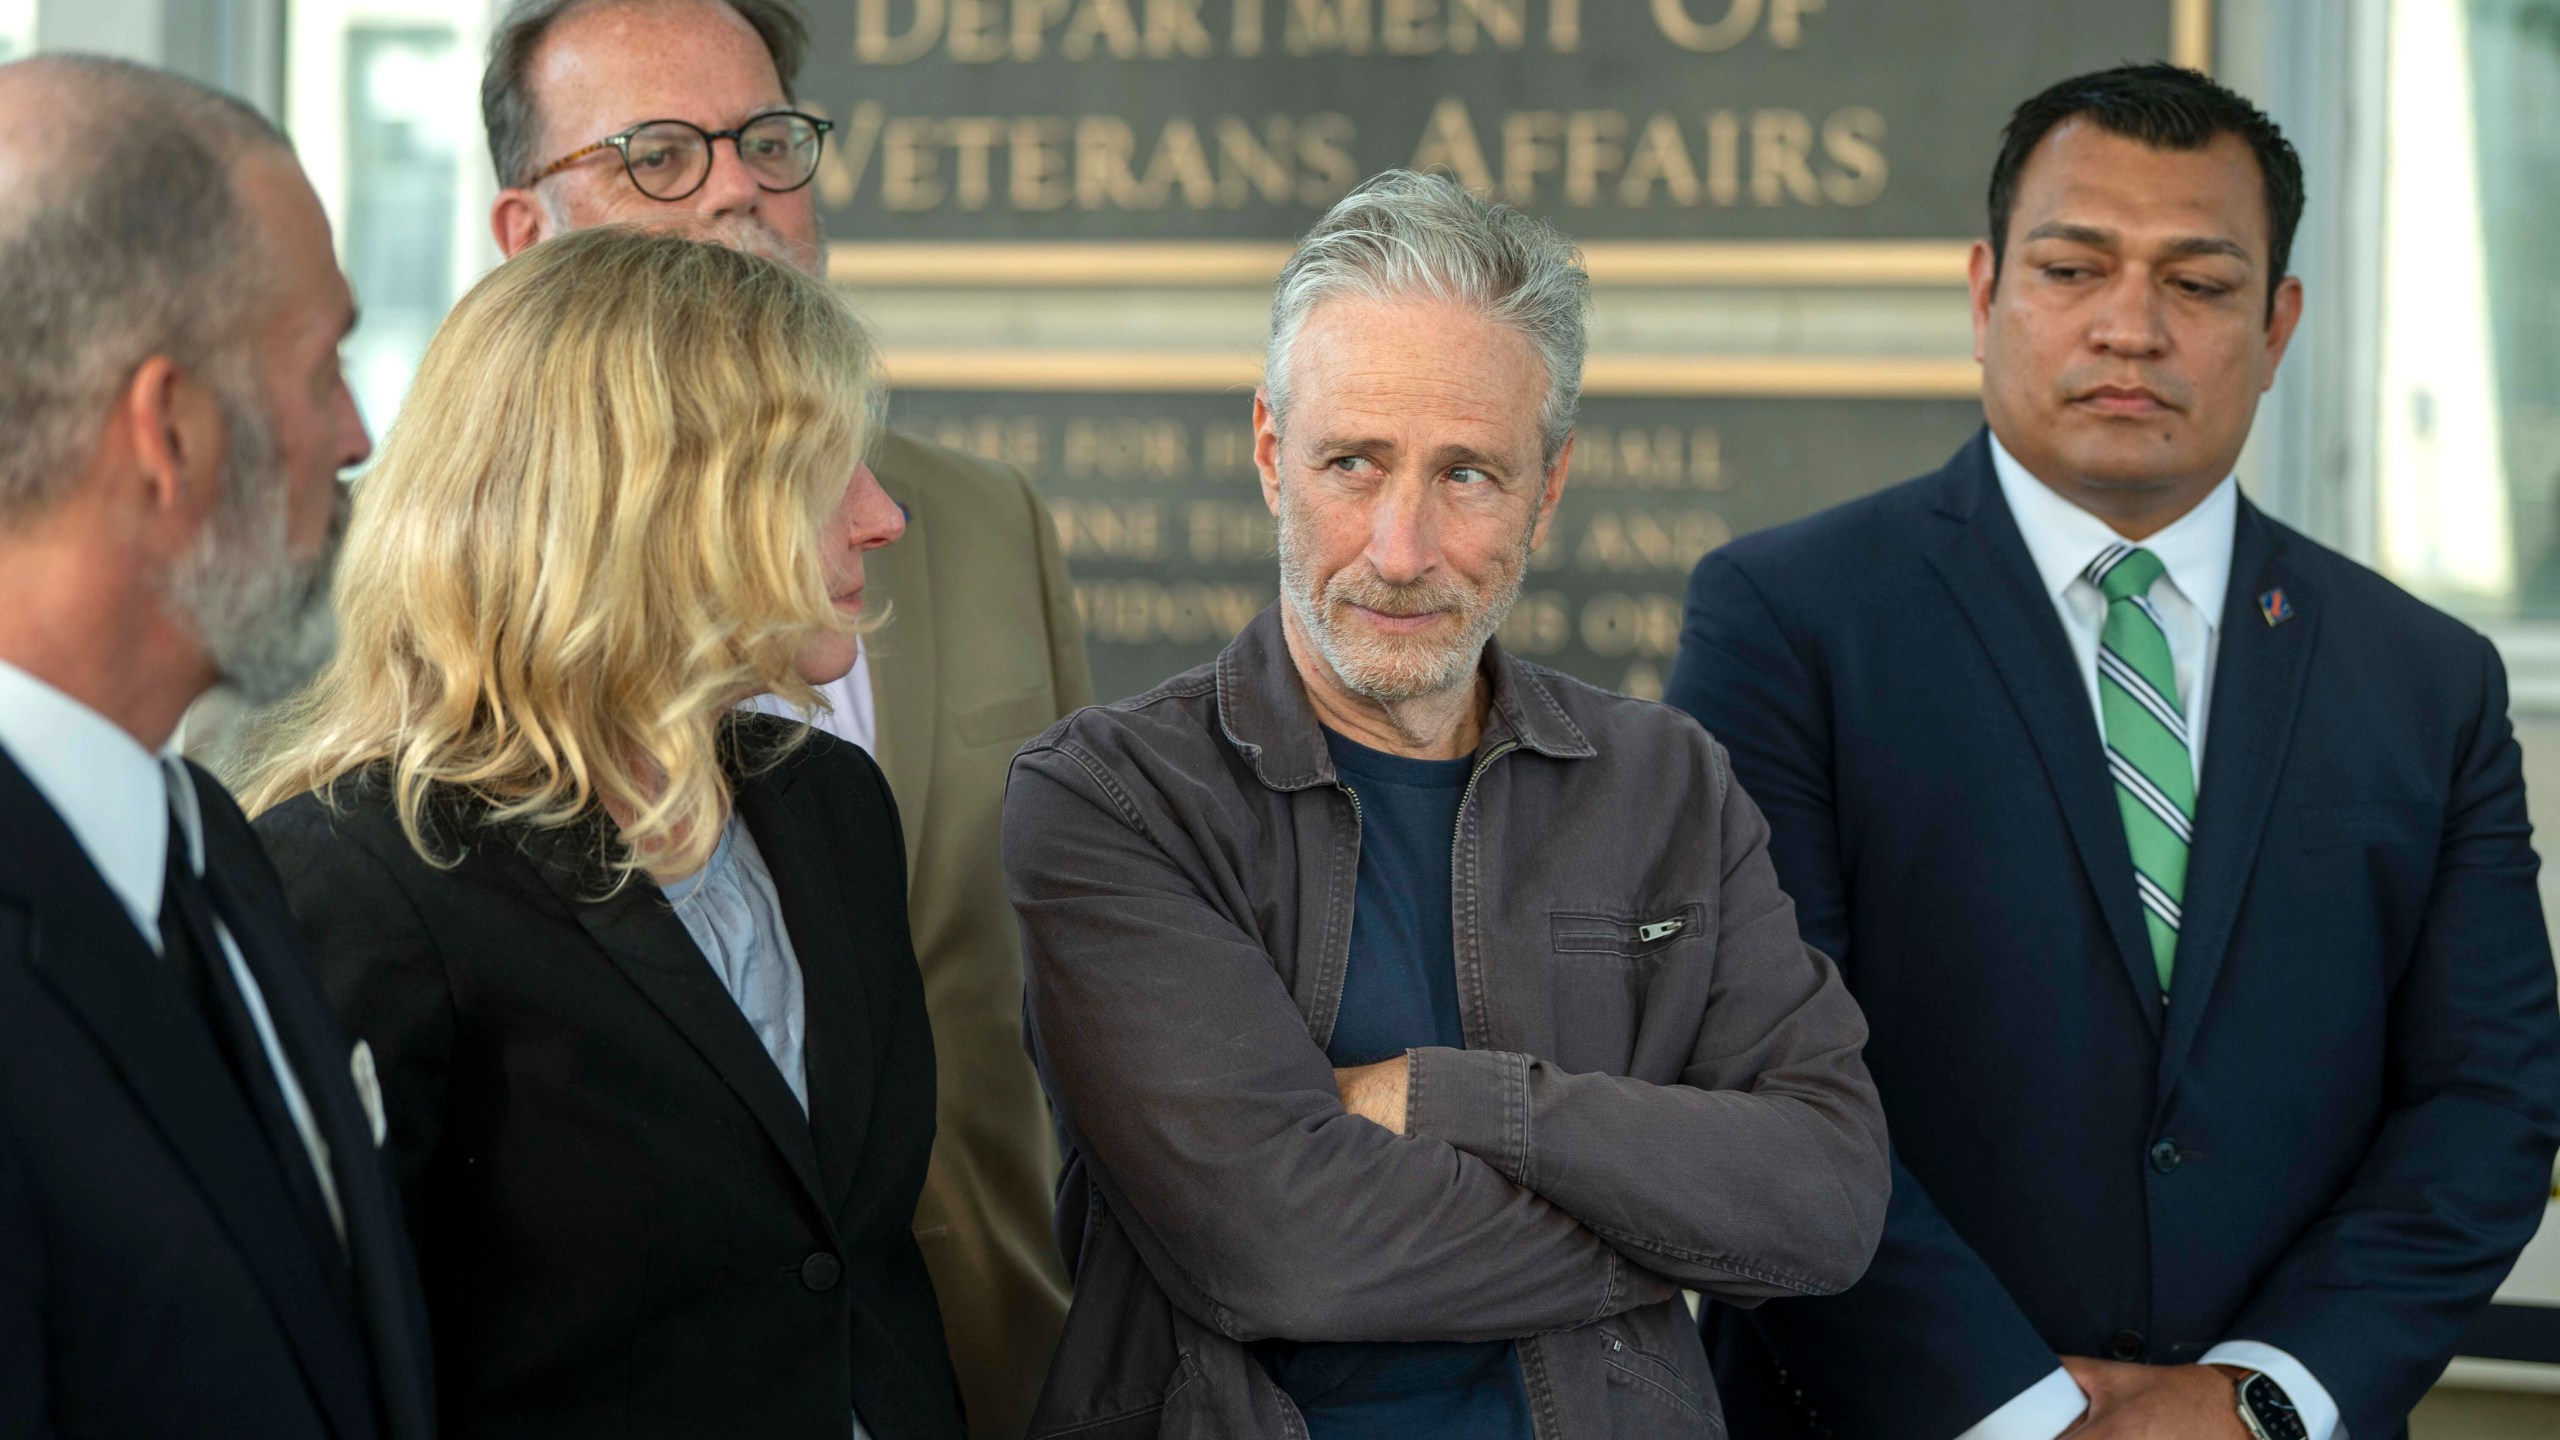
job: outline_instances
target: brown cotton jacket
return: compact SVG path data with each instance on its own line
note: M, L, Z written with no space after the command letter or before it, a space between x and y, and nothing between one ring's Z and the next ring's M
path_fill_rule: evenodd
M1866 1026L1829 960L1802 944L1771 867L1761 813L1733 783L1722 750L1684 713L1601 691L1487 649L1491 704L1451 851L1456 973L1466 1047L1411 1050L1407 1137L1345 1113L1324 1050L1343 995L1362 823L1296 677L1276 609L1262 614L1218 659L1138 699L1073 715L1016 757L1004 815L1006 876L1025 931L1027 997L1040 1068L1069 1142L1057 1222L1077 1294L1031 1430L1035 1436L1304 1437L1303 1419L1245 1349L1247 1341L1516 1340L1539 1439L1722 1435L1714 1386L1681 1289L1736 1303L1840 1290L1858 1277L1877 1242L1889 1189L1884 1121L1860 1054Z

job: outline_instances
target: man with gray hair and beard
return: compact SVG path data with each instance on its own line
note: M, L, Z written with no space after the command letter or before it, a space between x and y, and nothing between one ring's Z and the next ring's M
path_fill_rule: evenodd
M0 67L0 1436L415 1437L434 1434L424 1312L378 1142L383 1137L369 1054L346 1047L305 970L275 875L230 796L166 747L188 703L220 681L258 702L279 698L314 672L334 640L327 591L344 509L337 473L370 450L336 355L355 313L320 207L282 135L249 108L185 81L117 61L55 56Z
M1769 862L1765 825L1708 735L1678 711L1600 691L1510 657L1494 639L1566 486L1583 350L1587 282L1574 249L1547 226L1435 177L1393 171L1346 197L1303 241L1279 279L1256 427L1263 495L1279 521L1281 598L1216 659L1141 698L1071 716L1016 758L1005 816L1006 873L1025 933L1034 1050L1069 1146L1057 1218L1077 1293L1033 1433L1385 1440L1546 1435L1721 1435L1713 1384L1680 1291L1740 1304L1849 1286L1876 1245L1888 1190L1884 1126L1860 1053L1865 1024L1828 960L1803 945Z

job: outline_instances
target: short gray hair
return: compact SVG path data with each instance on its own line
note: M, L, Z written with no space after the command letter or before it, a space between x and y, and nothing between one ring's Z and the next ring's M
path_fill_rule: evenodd
M641 0L513 0L494 28L480 90L482 120L497 183L503 188L527 184L537 161L532 152L540 133L539 112L530 82L535 54L553 26L573 11L597 4L639 4ZM774 64L787 100L795 98L792 91L809 45L807 23L789 0L712 0L734 11L758 33Z
M1275 426L1286 422L1291 354L1306 319L1321 302L1347 294L1372 299L1428 298L1462 304L1529 340L1545 364L1549 388L1540 414L1545 463L1553 465L1571 433L1578 409L1588 313L1588 278L1579 252L1554 226L1504 204L1485 201L1446 176L1391 169L1348 193L1301 241L1277 280L1263 383Z
M254 147L271 144L291 152L284 134L244 103L173 75L112 58L64 55L33 58L0 68L0 78L78 97L77 118L60 111L0 143L19 150L24 174L0 198L0 380L0 525L31 516L58 500L73 479L109 406L138 366L157 354L204 374L247 342L250 307L267 292L270 273L235 185L236 162Z

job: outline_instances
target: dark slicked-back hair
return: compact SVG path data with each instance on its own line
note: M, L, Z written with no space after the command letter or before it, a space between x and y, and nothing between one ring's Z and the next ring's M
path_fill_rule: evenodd
M2269 227L2268 311L2272 316L2275 286L2288 272L2290 251L2304 206L2304 183L2299 156L2273 121L2250 101L2196 71L2156 61L2070 77L2020 104L2008 123L1989 186L1989 239L1998 278L2020 178L2030 154L2050 132L2067 120L2085 118L2106 131L2160 150L2195 151L2228 133L2245 139L2260 169Z
M272 274L234 181L238 161L260 146L291 150L285 136L250 106L191 81L118 59L50 54L0 66L0 85L39 87L60 99L1 141L22 160L15 175L0 181L0 526L38 514L61 496L75 476L111 404L139 365L156 355L211 375L249 343L257 304L271 292Z
M648 0L512 0L494 30L481 86L481 111L495 176L501 187L525 184L538 161L531 152L540 134L539 111L529 82L532 64L541 43L554 25L571 12L597 5L652 3ZM769 53L789 100L808 47L808 25L789 0L710 0L735 12L756 31Z

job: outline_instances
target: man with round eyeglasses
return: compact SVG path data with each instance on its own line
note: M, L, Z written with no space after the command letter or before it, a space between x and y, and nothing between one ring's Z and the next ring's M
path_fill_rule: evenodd
M915 1229L936 1289L973 1437L1022 1435L1065 1313L1066 1284L1048 1222L1057 1151L1045 1102L1020 1040L1021 960L1012 911L1004 896L996 839L1007 766L1018 745L1092 698L1079 623L1049 513L1019 471L886 431L867 460L906 518L903 539L873 553L870 590L889 617L812 722L875 753L901 808L909 872L909 918L930 1012L937 1063L937 1137ZM500 189L491 214L495 239L508 256L559 233L601 224L679 225L821 274L825 241L812 184L830 125L797 105L791 86L807 47L806 25L788 0L513 0L494 29L480 100Z
M715 222L747 247L822 274L825 242L811 187L830 124L795 107L788 76L806 49L806 28L792 5L774 0L516 0L499 24L482 84L481 106L500 189L491 214L494 238L509 257L550 235L607 223Z
M574 151L543 168L527 183L530 188L608 149L617 152L633 185L651 199L672 203L690 199L710 177L715 143L723 139L733 142L739 162L761 191L782 195L803 189L814 177L825 137L833 123L798 111L778 110L759 114L732 128L711 131L685 120L667 119L644 122Z

